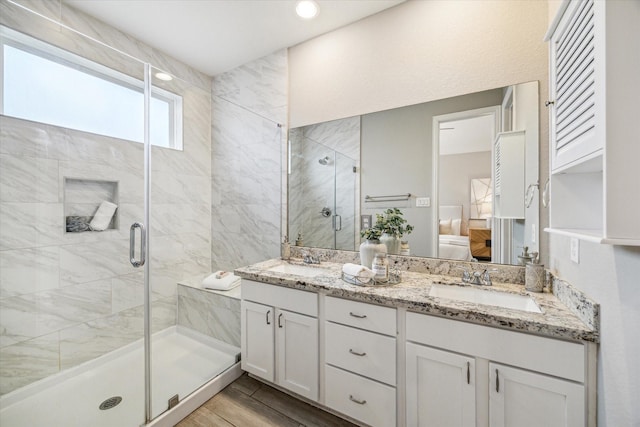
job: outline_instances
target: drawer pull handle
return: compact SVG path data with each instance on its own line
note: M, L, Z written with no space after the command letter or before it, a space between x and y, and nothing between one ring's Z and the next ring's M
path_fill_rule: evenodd
M269 319L269 315L271 312L271 310L268 310L266 313L266 324L268 325L272 324L271 323Z
M278 327L281 328L283 327L281 323L281 319L283 315L283 313L280 313L278 317Z
M366 315L362 315L356 314L352 312L350 312L349 315L356 318L363 319L367 317Z
M366 352L362 352L362 353L354 351L353 349L349 349L349 352L354 355L359 356L365 356L366 354Z
M499 382L498 369L496 369L496 392L499 393Z
M467 384L470 384L470 362L467 362Z
M350 394L349 399L352 401L358 404L362 405L366 404L366 400L359 400L355 398L351 395Z

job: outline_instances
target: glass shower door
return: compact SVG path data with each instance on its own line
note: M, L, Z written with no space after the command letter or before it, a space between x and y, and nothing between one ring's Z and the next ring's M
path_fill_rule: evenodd
M148 271L150 307L149 334L150 418L156 418L206 383L236 363L239 350L227 332L232 327L224 322L233 322L236 315L239 325L239 299L235 299L226 292L217 293L203 289L202 280L212 272L211 161L211 95L209 90L152 67L150 74L150 150L148 243L149 247Z
M359 239L356 235L358 231L356 228L356 179L357 175L356 166L356 161L341 153L335 152L334 194L335 200L335 211L334 229L335 249L353 251Z
M143 221L144 201L144 134L144 63L8 2L2 2L2 109L0 119L0 390L0 426L49 425L138 425L144 422L144 385L141 341L144 325L143 272L129 263L130 224Z

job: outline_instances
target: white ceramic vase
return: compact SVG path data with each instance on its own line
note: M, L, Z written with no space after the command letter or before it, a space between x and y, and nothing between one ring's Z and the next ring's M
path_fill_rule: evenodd
M387 249L387 253L391 255L398 255L400 252L401 241L399 237L385 233L381 235L380 241L385 245Z
M366 240L361 243L359 250L360 254L361 265L370 269L372 268L373 261L375 257L376 253L387 253L387 247L382 243L378 240Z

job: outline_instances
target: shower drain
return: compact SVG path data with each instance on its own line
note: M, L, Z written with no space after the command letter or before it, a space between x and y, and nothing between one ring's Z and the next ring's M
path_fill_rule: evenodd
M99 407L100 410L106 410L114 408L116 406L122 401L122 397L118 396L114 396L107 399L102 402Z

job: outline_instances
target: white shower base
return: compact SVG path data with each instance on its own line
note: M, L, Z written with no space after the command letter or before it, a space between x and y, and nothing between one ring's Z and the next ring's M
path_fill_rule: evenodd
M143 344L142 340L79 366L52 376L0 397L0 427L74 426L111 427L134 427L144 424L144 367ZM152 410L154 418L167 409L168 399L178 393L181 400L193 391L236 364L239 349L188 329L179 327L172 327L153 335L152 343ZM108 410L100 410L99 406L104 400L114 396L122 396L122 403ZM205 401L209 395L195 400Z

